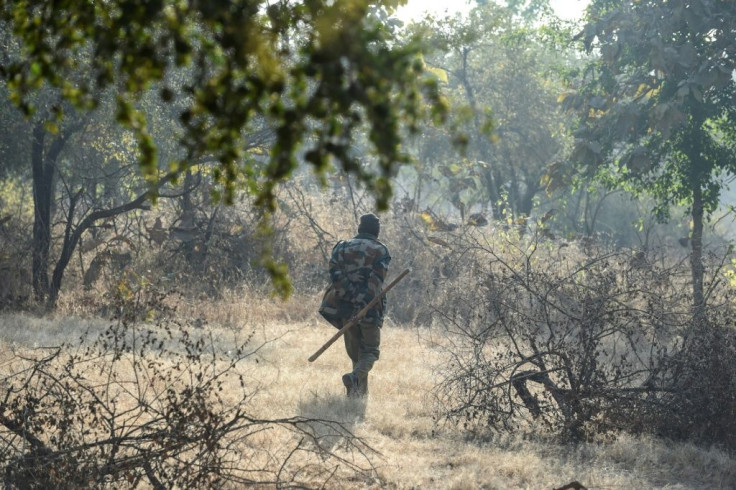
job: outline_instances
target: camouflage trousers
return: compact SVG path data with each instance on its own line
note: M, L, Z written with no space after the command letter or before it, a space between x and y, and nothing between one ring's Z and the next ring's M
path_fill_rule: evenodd
M372 368L374 363L379 359L380 353L380 334L381 328L373 323L361 322L348 330L344 335L346 351L352 362L353 372L357 377L359 390L361 395L367 394L368 378L368 374Z

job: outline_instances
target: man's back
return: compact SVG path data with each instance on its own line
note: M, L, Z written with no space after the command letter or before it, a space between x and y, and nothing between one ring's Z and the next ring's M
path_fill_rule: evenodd
M364 306L380 293L388 271L388 267L391 259L388 249L373 235L366 233L360 233L352 239L339 242L332 251L329 269L332 282L336 295L340 300L351 303L353 307L353 313ZM367 313L366 320L381 325L385 310L385 298Z

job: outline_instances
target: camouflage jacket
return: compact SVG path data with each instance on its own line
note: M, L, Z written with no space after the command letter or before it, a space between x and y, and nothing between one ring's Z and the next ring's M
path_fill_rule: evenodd
M391 258L387 247L371 234L360 233L350 240L337 242L332 251L329 267L331 283L323 299L320 312L330 323L339 328L343 322L359 311L381 292ZM386 308L386 296L367 312L364 321L381 326Z

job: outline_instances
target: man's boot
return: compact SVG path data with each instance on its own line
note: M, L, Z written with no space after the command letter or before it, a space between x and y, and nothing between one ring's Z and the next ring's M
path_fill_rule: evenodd
M358 378L355 374L351 373L347 373L342 376L343 383L346 388L346 393L348 397L353 398L359 396L359 385Z
M368 393L368 373L358 373L356 377L357 379L357 396L362 397L367 397Z

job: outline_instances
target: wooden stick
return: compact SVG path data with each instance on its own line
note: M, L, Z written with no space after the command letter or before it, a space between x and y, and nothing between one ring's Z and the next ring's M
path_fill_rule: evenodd
M329 340L316 352L308 359L310 363L315 360L349 329L355 325L376 303L402 279L411 272L411 269L406 269L393 281L375 297L363 308Z

